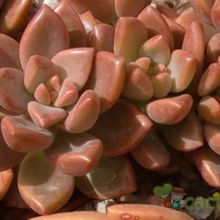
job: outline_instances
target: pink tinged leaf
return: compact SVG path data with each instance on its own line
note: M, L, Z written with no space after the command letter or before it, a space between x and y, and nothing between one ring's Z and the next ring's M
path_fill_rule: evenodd
M89 173L84 176L76 178L76 185L79 189L81 191L87 195L93 198L98 199L102 199L100 200L119 197L136 191L136 183L133 169L129 157L125 156L121 156L119 157L111 157L113 158L105 157L101 158L98 163ZM105 171L108 170L108 172Z
M0 67L10 67L14 68L21 69L21 66L19 58L19 43L12 38L4 34L0 34L0 53L2 53L0 61Z
M44 105L34 101L28 103L28 112L31 118L37 126L38 126L42 128L48 128L62 121L66 116L66 112L64 109L56 107L48 106Z
M190 7L181 12L177 18L175 19L175 23L176 22L180 25L186 29L188 29L193 22L199 22L199 20L194 10Z
M103 114L101 114L98 120L94 126L89 132L102 141L104 148L104 155L110 157L122 155L128 152L135 147L140 143L151 128L153 124L145 114L139 111L136 107L129 103L123 100L119 100L111 109Z
M24 70L29 59L33 55L39 55L44 56L50 59L57 53L62 50L69 48L69 38L68 33L64 24L59 16L51 9L47 5L42 5L41 7L29 23L24 32L21 39L20 44L20 61Z
M111 220L106 216L108 215L104 214L94 211L75 211L73 212L69 212L53 214L46 216L42 216L30 218L29 220L61 220L59 219L66 220Z
M144 101L150 99L153 95L153 86L151 81L148 75L146 75L144 70L137 65L133 63L129 63L131 64L128 64L128 67L126 79L124 87L122 94L125 97L134 100L140 101Z
M198 117L195 113L195 112L191 111L182 121L175 125L170 126L165 126L161 127L162 134L163 134L168 144L173 147L177 150L185 152L193 151L203 146L204 142L204 138L203 129L202 125Z
M103 148L102 142L98 139L86 133L74 135L67 135L61 132L61 136L58 135L53 146L46 151L46 156L51 160L54 165L60 169L65 173L74 176L82 176L87 174L97 163L102 156Z
M220 155L220 127L217 125L213 125L206 123L204 127L204 131L206 140L209 146L216 154Z
M220 20L219 16L220 10L220 2L219 0L215 0L215 1L212 7L211 12L211 19L212 23L219 32L220 29Z
M24 83L25 87L29 93L33 94L38 86L42 83L45 83L49 80L54 76L58 75L58 77L62 80L66 77L66 73L62 68L57 66L53 63L47 58L42 56L36 55L32 55L34 56L31 56L26 66L25 72L24 75Z
M170 60L171 52L168 44L162 35L158 35L156 36L155 36L146 41L141 47L139 51L139 56L142 57L147 57L151 58L153 62L159 64L168 65L168 64Z
M197 67L196 62L193 56L187 52L183 50L176 50L172 53L170 62L167 68L169 69L171 78L172 78L173 82L171 91L177 93L177 92L181 92L187 88L191 82L195 74L196 70Z
M167 23L170 29L175 40L174 41L174 49L181 48L181 47L185 33L185 29L182 25L178 24L175 20L167 16L163 15L163 17Z
M216 125L220 125L220 106L219 102L218 97L204 96L200 101L197 108L199 115L206 121L212 124Z
M78 100L79 93L78 95L78 90L75 84L68 78L66 78L63 82L62 86L54 103L54 106L59 107L65 107L71 105L76 102L77 98Z
M173 97L169 97L157 100L151 102L145 106L148 116L155 122L161 124L169 125L176 124L185 118L186 116L189 112L192 106L193 102L193 101L192 97L188 94L184 94L177 96Z
M3 171L13 167L19 164L25 156L25 154L23 153L18 152L11 149L8 146L4 140L2 134L0 134L0 171Z
M115 205L109 206L107 210L107 215L112 219L117 220L128 219L143 220L141 219L148 220L160 220L158 219L168 220L172 219L173 220L193 220L193 218L183 212L168 208L155 205L135 204L117 204Z
M34 98L40 103L46 105L50 105L51 102L50 93L45 85L46 84L40 83L42 84L39 84L34 93Z
M182 46L182 49L186 51L192 55L195 59L199 70L201 70L203 64L205 48L205 44L206 44L205 40L205 36L204 29L201 23L199 22L193 22L186 30Z
M205 34L203 26L200 22L193 22L187 30L185 35L184 38L182 48L184 50L191 54L194 58L195 59L197 68L193 79L189 86L189 89L188 89L192 94L196 94L196 88L198 84L202 74L203 64L205 52L206 43Z
M56 100L58 93L55 91L51 91L50 94L51 101L54 102Z
M27 22L28 17L31 9L32 3L32 1L30 0L25 0L21 1L17 0L7 0L6 2L5 0L4 6L1 11L0 22L0 31L4 33L13 33L19 31L21 31L25 26Z
M190 0L190 4L191 4L194 10L199 17L202 21L207 23L211 23L211 12L213 4L212 1L202 0Z
M146 169L153 170L159 170L165 167L169 164L170 158L171 156L169 152L161 141L156 132L152 130L145 136L145 137L143 141L136 147L131 151L131 154L137 163Z
M218 58L220 54L220 33L217 33L213 35L209 40L207 44L207 54L208 60L210 63L217 62L218 60Z
M114 1L115 0L106 0L104 5L102 0L89 0L91 1L87 1L88 8L94 16L96 18L100 20L101 22L106 23L113 23L116 18L115 12Z
M141 12L138 16L138 19L143 22L143 23L147 29L150 35L151 36L159 34L161 34L168 43L171 49L172 50L174 46L174 41L172 33L168 25L162 16L159 11L151 6L149 6L144 9Z
M94 50L95 49L87 47L89 48L75 48L62 51L57 54L52 58L52 62L61 67L65 70L67 75L66 77L73 81L77 86L78 89L81 89L85 84L88 79L92 67L94 54Z
M210 64L204 73L203 73L201 78L197 89L200 96L204 96L209 94L219 87L220 87L220 63L214 63Z
M87 11L79 15L82 23L83 23L85 29L87 34L92 31L94 27L97 23L96 19L95 18L91 12L92 11Z
M96 24L93 29L89 34L88 41L88 45L95 48L96 51L106 51L113 52L114 37L114 33L115 31L113 26L109 24L106 24L102 23L100 24Z
M125 57L125 58L127 62L134 61L138 58L138 53L139 49L144 42L146 41L147 37L147 31L143 23L137 19L132 17L121 17L117 22L115 28L114 49L114 53L121 56Z
M173 155L171 155L171 159L168 165L165 167L157 171L160 175L171 175L176 174L179 170L180 172L180 163L182 163L181 159L180 161L181 158L175 154Z
M115 0L115 10L118 17L122 17L127 16L136 17L139 13L145 6L145 0L138 0L134 1L130 0Z
M1 128L3 137L8 146L9 147L14 150L20 152L27 152L39 150L43 150L51 146L54 140L54 134L48 130L37 127L33 122L27 119L22 116L6 116L2 119Z
M5 196L9 189L13 179L13 175L14 177L12 169L7 169L9 170L1 171L0 172L0 200L2 200L4 196Z
M100 101L98 97L94 91L90 90L86 90L80 97L80 98L70 111L67 117L64 122L64 130L65 130L71 133L81 133L88 130L89 129L94 125L97 120L100 113Z
M74 191L75 185L74 177L63 173L58 168L54 167L42 152L35 152L27 155L21 163L18 175L18 188L21 195L24 200L28 205L33 210L40 215L50 214L57 211L59 209L68 201Z
M62 0L59 4L55 9L55 12L60 16L66 27L69 34L70 42L70 48L77 47L82 47L86 46L87 42L87 37L85 29L78 15L72 6L70 1Z
M73 7L78 14L81 14L88 10L88 3L87 5L88 1L86 0L71 0L70 2L72 7Z
M97 94L100 99L101 103L101 112L103 112L109 109L114 105L121 94L124 85L126 74L126 62L124 58L113 54L113 53L102 51L101 51L96 54L94 65L88 81L87 80L86 89L92 89Z
M105 23L113 23L115 19L116 15L115 14L114 0L106 0L104 5L102 1L103 0L89 0L91 1L83 0L71 0L71 3L75 10L80 14L81 14L89 10L90 10L92 15L96 18Z
M16 207L20 209L29 209L28 205L25 203L20 194L18 190L17 182L18 172L19 166L15 166L17 167L14 167L13 172L14 176L11 184L9 190L4 198L4 202L7 206L8 207Z
M27 104L32 98L31 97L26 91L23 84L24 75L22 71L12 68L1 68L0 71L0 86L1 84L0 91L0 105L5 109L14 113L21 113L26 112Z
M153 91L154 97L159 98L163 98L167 96L171 90L172 86L172 80L169 73L163 72L165 73L161 73L154 75L151 76L151 79L153 87Z
M14 61L6 51L0 47L0 68L2 68L7 67L20 69Z
M47 80L45 84L49 91L54 91L59 92L59 91L61 88L61 84L60 80L61 80L59 76L57 75L55 75L53 76Z
M151 59L148 57L143 57L139 58L134 62L140 67L147 73L150 67L151 63Z
M220 175L219 173L220 159L219 155L215 154L208 146L204 146L198 150L191 153L191 155L190 155L198 170L201 175L206 182L211 186L219 188L220 186Z
M183 11L175 21L186 29L188 29L193 22L201 22L201 19L198 18L195 12L192 7L189 7L189 8ZM216 33L216 30L211 24L203 22L202 23L204 29L206 42Z

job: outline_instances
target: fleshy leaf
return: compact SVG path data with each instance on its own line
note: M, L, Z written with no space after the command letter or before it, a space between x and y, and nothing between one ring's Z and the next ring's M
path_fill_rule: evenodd
M198 93L200 96L204 96L207 95L212 92L219 87L220 87L220 63L211 63L206 70L202 75L197 89L198 89Z
M18 188L21 195L24 200L29 206L32 209L36 212L41 215L49 214L58 210L68 201L72 194L75 186L74 181L74 177L63 173L57 168L52 166L49 161L42 152L29 153L22 162L20 166L18 177Z
M196 70L196 62L193 56L187 52L183 50L176 50L174 51L173 51L170 62L168 66L169 72L170 70L170 75L173 80L173 83L171 91L177 93L177 92L181 92L187 88L191 82L195 74Z
M17 113L22 113L26 112L27 104L32 98L26 91L23 84L24 76L23 72L19 70L12 68L1 68L0 71L0 105L5 109L12 112Z
M142 141L144 137L151 128L152 127L152 123L146 115L140 111L134 106L126 101L120 99L110 110L100 115L98 120L91 130L89 132L102 141L104 148L104 156L115 156L122 155L128 152L136 146Z
M56 107L51 106L47 106L39 103L35 101L32 101L28 103L28 111L31 118L38 127L44 128L48 128L54 125L63 120L66 116L66 112L64 109Z
M220 10L220 2L219 0L215 0L211 10L211 19L212 23L219 32L220 29L220 20L219 16Z
M220 155L220 126L218 125L214 125L206 123L204 126L204 132L206 140L209 146L216 154Z
M218 99L219 99L218 97L206 96L200 100L200 101L197 108L199 115L206 121L212 124L216 125L220 125L220 105Z
M87 37L85 29L78 15L75 11L71 4L71 2L67 0L61 0L59 4L55 9L55 12L60 16L66 27L69 34L70 42L70 48L77 47L82 47L86 46L87 42Z
M202 147L204 143L204 139L203 128L201 123L196 114L192 111L179 123L171 126L165 126L161 127L162 134L164 135L166 140L169 145L173 147L177 150L187 152L195 150L200 147Z
M156 35L145 42L141 47L139 51L139 56L142 57L150 57L154 63L166 65L168 65L168 64L170 60L171 52L168 44L162 35Z
M12 182L13 178L13 173L12 169L7 169L9 170L1 171L0 172L0 199L1 201L3 197L4 197L8 190Z
M153 86L149 76L145 74L145 71L140 67L136 64L132 63L131 62L128 66L126 79L124 87L122 94L125 97L134 100L140 101L144 101L150 99L153 95Z
M220 175L219 173L220 159L219 155L215 154L208 146L204 146L198 150L191 153L191 157L204 180L210 185L214 187L219 188L220 186Z
M147 73L150 67L151 63L151 59L147 57L141 57L139 58L134 62L140 67Z
M87 34L92 31L94 27L97 23L96 19L95 18L91 12L92 11L87 11L81 14L80 15L81 22L83 23L85 29Z
M52 59L52 62L61 67L65 70L68 78L70 79L77 85L78 89L81 89L85 84L88 79L92 66L94 53L94 49L92 48L74 48L72 49L64 50L55 55Z
M185 34L185 30L186 31L184 27L176 22L173 18L172 18L168 16L170 15L166 16L162 14L163 16L163 17L168 25L173 36L175 40L174 43L174 47L175 49L180 48L181 48L183 40Z
M152 75L151 78L152 83L154 92L154 97L159 98L163 98L167 96L171 90L172 86L172 80L169 73L163 72L165 73L161 73L154 75Z
M37 127L32 121L28 120L22 116L5 116L2 120L1 124L1 128L3 136L3 137L8 146L12 149L19 152L27 152L39 150L43 150L51 146L53 142L54 138L54 134L48 130Z
M18 152L13 150L9 148L3 138L2 134L0 134L0 171L3 171L13 167L19 164L25 156L25 154L23 153Z
M97 94L100 99L101 103L101 112L103 112L107 110L113 106L119 97L121 93L123 88L126 75L126 63L124 58L123 57L117 56L112 53L103 51L101 51L96 54L94 65L88 81L86 85L86 89L92 89Z
M198 16L199 14L199 18L203 19L201 20L209 23L211 23L211 19L210 19L212 7L212 1L202 0L190 0L190 3L195 11Z
M75 211L73 212L69 212L54 214L52 214L48 216L42 216L30 218L29 220L58 220L62 219L63 220L109 220L109 218L104 214L92 211Z
M36 100L42 104L46 105L50 105L51 102L50 93L48 89L45 85L45 84L42 83L38 85L34 93L34 97Z
M205 48L206 41L205 36L204 29L201 23L197 22L193 22L188 29L187 29L183 40L182 49L186 51L192 55L196 61L198 69L201 70L203 66L203 64Z
M151 130L145 137L143 141L136 147L131 151L131 153L136 162L146 169L153 170L159 170L162 168L167 166L170 160L170 155L164 144L163 144L155 131Z
M97 163L102 155L103 146L100 140L86 133L74 135L67 135L61 132L57 137L53 146L49 149L46 152L47 157L52 161L54 165L58 167L65 173L69 174L73 176L82 176L87 174Z
M168 43L171 49L172 50L174 46L174 41L172 33L168 25L165 20L162 16L159 11L151 6L149 6L142 10L138 16L138 19L143 22L148 31L151 37L152 36L157 34L161 34Z
M207 44L207 56L208 60L210 63L217 62L218 58L220 55L220 33L215 33L217 34L212 35L209 40Z
M147 37L147 31L143 23L137 19L136 18L128 17L121 17L117 22L115 28L114 49L114 53L121 56L125 57L125 58L127 62L134 61L138 58L138 53L139 49L144 42L146 41Z
M184 94L177 96L173 97L169 97L161 99L156 100L151 102L145 106L148 115L155 123L170 125L175 124L179 122L186 117L186 116L189 112L192 106L193 101L192 97L188 94Z
M21 69L21 67L19 57L19 43L12 38L6 35L1 33L0 36L0 53L2 53L0 61L0 67L10 67L14 68Z
M31 9L32 1L30 0L25 0L21 1L17 0L6 0L3 9L1 10L0 23L0 31L4 33L15 33L13 32L21 31L24 27L26 25L28 16Z
M102 24L96 24L93 29L89 34L88 42L89 46L94 47L96 51L106 51L113 52L114 37L114 33L115 31L113 26L109 24L105 24L101 23Z
M74 104L78 98L79 94L78 95L78 90L75 84L68 78L66 78L63 82L62 86L58 94L58 96L55 101L54 104L56 107L65 107Z
M94 125L98 118L100 111L100 101L98 97L94 91L90 90L86 90L80 97L76 104L73 107L68 114L68 115L64 122L64 129L69 132L74 133L81 133L89 129Z
M42 56L36 55L32 55L34 56L31 56L26 66L24 77L24 83L25 87L29 93L33 94L38 85L42 83L45 83L54 76L57 75L58 75L61 80L64 78L65 78L66 73L62 68L57 66L53 63L47 58Z
M146 1L144 0L135 0L137 1L129 0L115 0L115 10L118 17L122 17L127 16L136 17L139 13L146 5Z
M24 70L29 59L33 55L39 55L44 56L50 59L57 53L62 50L69 48L69 38L68 33L64 24L59 16L51 9L47 5L42 5L38 12L34 16L27 26L22 36L20 43L20 61Z
M133 168L129 159L127 156L121 156L119 157L111 157L113 158L105 157L101 158L98 163L89 173L84 176L76 178L76 185L79 189L81 191L87 195L93 198L99 199L103 199L114 198L134 192L136 189L136 185ZM105 171L108 170L108 172Z
M175 210L170 208L162 207L155 205L135 204L118 204L110 206L109 206L107 210L107 214L111 219L118 220L125 219L129 217L130 219L134 219L155 220L162 219L165 220L171 220L169 219L176 220L193 220L193 218L183 212Z

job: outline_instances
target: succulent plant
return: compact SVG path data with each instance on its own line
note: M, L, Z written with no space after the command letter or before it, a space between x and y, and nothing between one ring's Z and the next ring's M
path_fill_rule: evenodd
M107 215L95 212L81 211L53 214L61 209L74 194L75 188L87 196L98 200L113 199L134 193L139 188L136 180L137 172L134 168L137 164L143 168L163 175L185 170L186 175L191 175L186 166L195 165L203 179L212 187L219 188L220 142L220 69L219 0L189 0L181 7L175 6L171 7L163 1L139 0L76 0L36 1L0 0L0 119L1 123L0 146L0 199L12 206L30 208L39 215L47 215L31 219L54 220L60 218L67 219L135 219L192 219L188 214L165 208L143 204L116 204L107 208Z

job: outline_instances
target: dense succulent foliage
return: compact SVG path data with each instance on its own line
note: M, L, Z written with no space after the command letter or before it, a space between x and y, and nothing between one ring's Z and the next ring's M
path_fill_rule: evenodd
M12 206L23 208L27 206L40 215L51 214L62 208L68 201L76 188L89 197L100 200L116 198L133 193L137 190L136 175L133 165L137 164L146 169L162 174L171 174L185 168L182 164L195 165L205 181L212 187L220 187L220 69L220 0L191 0L181 7L170 7L163 1L137 0L64 0L57 1L7 0L0 0L0 115L1 125L0 144L0 198ZM150 205L130 205L111 205L106 214L81 212L67 213L35 218L40 220L73 219L122 219L158 219L160 215L165 219L179 220L192 219L188 215L173 210Z

